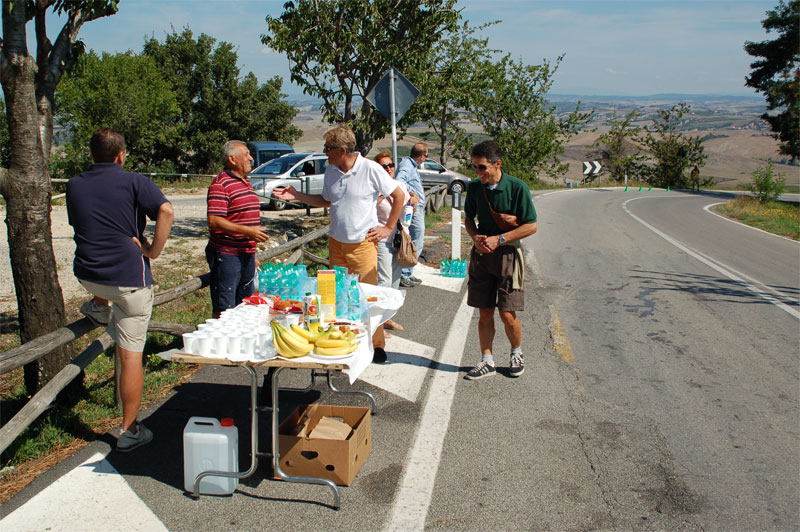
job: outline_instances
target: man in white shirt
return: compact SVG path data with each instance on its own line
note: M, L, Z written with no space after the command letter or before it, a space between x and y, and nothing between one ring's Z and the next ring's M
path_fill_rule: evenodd
M329 164L325 173L323 191L320 195L301 193L291 186L277 188L272 192L276 198L289 201L296 200L318 207L330 207L329 252L330 265L346 267L350 273L359 274L361 282L377 285L377 243L389 236L396 225L403 208L403 193L394 180L375 162L364 158L356 149L355 135L348 126L335 126L324 134L325 143L324 150L328 157ZM377 214L377 200L380 195L393 198L393 206L386 225L379 225ZM374 362L386 362L385 341L382 326L373 334Z

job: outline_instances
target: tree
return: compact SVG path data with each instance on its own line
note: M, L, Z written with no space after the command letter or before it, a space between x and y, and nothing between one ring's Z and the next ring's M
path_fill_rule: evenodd
M7 226L10 257L19 311L20 341L24 343L65 325L65 310L52 246L50 218L50 203L51 189L48 166L53 140L53 113L56 88L64 72L72 66L82 47L76 38L83 24L101 17L112 15L117 11L117 0L6 0L2 0L2 39L0 43L0 77L7 109L9 139L9 164L5 178L0 184L0 190L7 204ZM32 393L49 380L70 361L71 350L62 348L25 367L25 381L28 392ZM49 9L67 16L55 42L51 42L47 34L47 13ZM28 53L27 23L34 20L36 44L35 58Z
M181 119L178 123L181 140L156 152L156 158L174 161L180 171L214 173L220 170L220 149L227 140L260 140L265 139L292 143L303 133L291 123L298 110L285 101L286 96L281 93L283 79L277 75L260 86L254 73L248 73L242 80L237 65L238 57L232 44L223 41L216 46L216 40L203 33L195 40L189 27L179 33L174 31L166 37L163 43L153 38L145 41L143 54L154 60L177 96Z
M441 164L446 166L448 150L458 135L464 132L459 123L463 110L471 105L473 95L478 94L485 80L478 70L482 62L489 60L491 53L496 51L487 48L488 39L479 39L472 36L477 32L497 22L493 22L476 27L470 27L466 21L457 31L450 33L440 40L434 49L429 71L420 73L417 86L420 90L420 95L414 105L409 119L413 120L418 117L426 121L438 140Z
M683 173L685 168L696 165L701 166L707 158L699 136L688 137L678 132L678 127L682 122L683 115L689 113L691 106L685 103L680 103L667 110L658 110L658 116L652 120L652 125L644 128L644 136L641 141L647 148L654 162L646 171L647 179L653 185L665 187L684 187L689 185L689 177Z
M599 160L615 180L622 181L628 174L632 175L640 169L644 157L641 153L641 148L637 141L641 128L631 125L641 116L635 109L622 118L618 118L615 110L609 120L610 130L600 135L591 146L597 149L588 155Z
M786 180L785 174L781 173L774 175L774 164L770 160L766 166L760 167L753 171L751 175L751 182L747 187L756 197L760 202L776 201L784 193Z
M563 56L558 57L554 65L545 60L541 65L528 65L505 56L498 62L484 62L479 71L488 84L473 97L468 109L472 116L471 120L482 127L483 131L497 142L504 150L503 168L510 173L531 183L537 182L539 172L544 172L555 179L567 172L568 164L562 164L558 158L564 151L563 144L571 137L585 128L594 112L580 112L580 101L574 110L564 116L556 116L556 108L545 99L545 95L553 84L555 74ZM460 142L463 154L468 139L462 139Z
M781 142L780 152L791 157L793 163L800 155L800 0L793 0L787 3L781 0L776 8L767 12L767 18L762 21L762 25L768 33L774 31L780 33L776 39L757 42L745 41L744 50L751 56L762 58L751 63L752 72L746 79L745 85L751 87L765 95L768 111L761 117L770 124L775 137Z
M158 154L178 140L177 118L181 115L176 96L164 78L154 59L146 56L138 56L130 52L98 56L93 50L79 58L73 71L64 76L57 93L57 121L69 131L70 139L60 157L55 158L51 166L58 177L68 178L78 174L91 164L88 144L93 132L104 127L110 127L125 134L127 151L126 168L139 172L176 172L174 162L157 160Z
M322 110L326 121L347 123L354 130L359 150L366 155L372 147L374 139L384 137L390 130L391 124L365 100L365 96L373 89L390 66L400 71L413 83L419 78L420 73L430 68L430 52L445 31L455 31L460 14L452 8L457 0L331 0L324 2L312 0L299 0L284 4L284 11L277 19L267 15L268 34L262 35L262 43L288 56L292 81L303 87L304 93L322 99ZM400 125L409 123L410 118L404 117Z
M10 151L7 115L5 111L5 102L0 98L0 168L6 168L9 166L10 158Z

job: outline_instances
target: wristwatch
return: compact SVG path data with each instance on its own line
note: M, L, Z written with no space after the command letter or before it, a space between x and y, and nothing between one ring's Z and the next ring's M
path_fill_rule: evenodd
M506 241L502 233L501 235L500 233L499 238L499 244L501 244L501 245L506 243Z

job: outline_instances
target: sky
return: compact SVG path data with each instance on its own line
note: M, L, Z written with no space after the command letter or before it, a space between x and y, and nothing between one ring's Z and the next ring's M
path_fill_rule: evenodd
M489 45L529 64L538 64L565 54L550 92L557 94L642 96L667 93L749 96L757 94L743 84L753 58L743 51L743 42L775 39L760 27L767 11L776 7L778 0L633 0L623 1L601 0L459 0L462 16L475 25L497 20L501 22L485 30L482 35L489 38ZM278 74L285 78L284 92L295 99L303 92L289 82L289 60L263 45L260 38L266 31L265 15L279 17L284 1L263 0L121 0L118 14L84 24L79 34L88 49L108 52L141 51L145 37L154 37L162 41L168 33L188 27L197 35L204 33L237 46L241 72L254 72L262 82ZM54 17L49 23L50 39L54 40L60 25Z

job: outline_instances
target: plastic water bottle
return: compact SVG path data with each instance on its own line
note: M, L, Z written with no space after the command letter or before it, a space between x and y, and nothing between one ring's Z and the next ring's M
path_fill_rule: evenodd
M440 261L440 275L445 277L449 276L449 264L447 259L443 258Z
M410 225L413 214L413 206L409 201L404 207L402 222L401 222L404 227L409 227Z
M356 321L360 321L361 312L360 305L360 294L357 282L356 280L352 280L348 292L348 309L347 316L349 320Z

